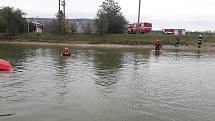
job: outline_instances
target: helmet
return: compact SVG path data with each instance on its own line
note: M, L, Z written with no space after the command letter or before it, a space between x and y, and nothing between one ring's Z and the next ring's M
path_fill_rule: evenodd
M201 33L199 36L202 37Z
M63 48L65 49L63 50L68 52L70 50L67 48Z

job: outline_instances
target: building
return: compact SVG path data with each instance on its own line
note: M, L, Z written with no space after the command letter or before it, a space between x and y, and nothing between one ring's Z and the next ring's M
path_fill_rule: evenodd
M91 34L96 33L96 29L95 20L93 19L71 19L69 20L70 22L71 27L71 31L72 33L87 34Z
M28 21L28 32L40 32L38 33L46 32L46 26L43 24L35 22Z

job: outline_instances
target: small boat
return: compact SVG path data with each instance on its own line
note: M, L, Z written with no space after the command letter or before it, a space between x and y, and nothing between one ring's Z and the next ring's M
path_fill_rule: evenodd
M0 59L0 71L11 71L12 69L12 68L11 64L6 61L2 59Z

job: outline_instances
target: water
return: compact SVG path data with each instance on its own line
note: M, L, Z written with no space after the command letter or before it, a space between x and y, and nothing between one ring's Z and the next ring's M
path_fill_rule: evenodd
M63 46L16 45L0 44L0 58L7 60L14 66L14 70L10 73L0 72L0 120L3 121L215 121L215 78L214 74L215 70L215 54L211 52L194 52L174 51L163 51L161 55L155 56L150 50L136 49L118 49L80 48L70 47L72 53L72 57L61 57L60 54Z

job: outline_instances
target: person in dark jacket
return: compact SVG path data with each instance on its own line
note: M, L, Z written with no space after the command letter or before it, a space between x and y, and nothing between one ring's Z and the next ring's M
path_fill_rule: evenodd
M36 24L33 24L32 29L33 34L37 33L36 32L37 27Z
M179 48L178 47L180 42L180 39L178 35L176 36L175 47Z
M203 41L203 38L201 34L200 34L197 41L198 45L198 48L202 48L201 47Z

